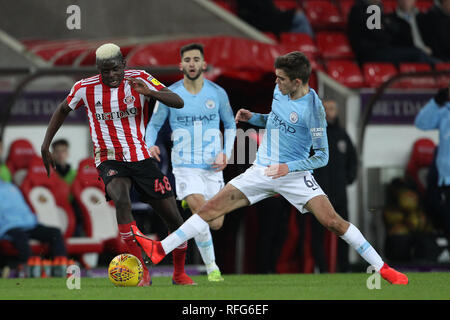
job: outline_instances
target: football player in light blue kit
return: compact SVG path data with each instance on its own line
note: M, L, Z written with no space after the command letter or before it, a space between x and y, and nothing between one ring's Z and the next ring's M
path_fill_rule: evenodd
M275 59L276 87L273 95L272 110L268 115L253 113L244 109L239 110L236 116L236 121L244 121L267 128L265 134L257 153L257 157L252 167L229 182L225 187L194 214L176 231L160 242L151 240L142 235L136 227L131 228L136 240L155 264L180 244L208 228L208 222L236 209L249 205L278 193L285 198L302 213L311 212L321 224L344 240L352 247L389 282L395 284L408 284L407 276L389 267L356 227L337 214L326 196L313 177L311 171L328 163L328 147L325 114L321 101L314 90L309 88L308 83L312 67L305 55L299 52L292 52ZM310 157L310 147L315 153Z
M193 212L197 212L206 201L210 199L224 187L223 172L231 155L236 133L236 126L233 112L226 93L221 87L203 77L203 72L206 68L203 45L194 43L182 47L180 51L181 57L180 69L184 75L183 79L169 87L184 99L184 108L176 110L161 104L155 105L154 112L146 131L146 142L149 147L151 155L159 161L160 150L155 144L159 130L168 118L171 127L173 144L172 153L172 165L175 178L177 198L187 204ZM220 271L215 262L215 256L211 233L208 227L204 232L196 236L195 240L206 267L209 281L223 281ZM224 215L209 222L210 229L217 230L223 225ZM224 126L224 146L222 149L222 139L220 129L220 120Z

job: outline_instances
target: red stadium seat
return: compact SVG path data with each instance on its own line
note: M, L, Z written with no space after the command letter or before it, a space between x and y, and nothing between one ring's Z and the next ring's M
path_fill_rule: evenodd
M397 1L393 0L384 0L382 1L383 7L383 11L386 15L387 14L394 12L397 6Z
M448 86L450 83L450 75L446 75L442 76L438 76L436 82L437 82L436 86L439 87L439 88ZM450 71L450 63L439 63L435 64L435 70L440 71Z
M299 51L305 54L309 57L317 57L318 50L312 38L308 34L302 33L282 33L280 37L280 41L282 46L287 50L283 51Z
M338 9L335 4L329 1L319 0L310 0L308 1L304 1L304 7L306 15L311 25L315 30L326 29L330 29L338 27L340 28L345 26L345 22L344 22Z
M75 229L75 215L69 201L70 188L56 173L52 168L50 177L47 177L47 173L41 158L37 156L34 156L29 166L28 172L20 188L25 198L30 206L37 216L38 221L46 225L57 227L63 235L65 240L68 254L100 253L103 249L103 243L98 239L80 237L74 238L71 237Z
M432 88L436 87L436 83L433 77L425 77L421 78L411 78L400 80L394 87L409 88ZM399 73L411 73L423 71L431 71L431 66L426 63L401 63L399 66Z
M341 15L344 21L347 22L348 18L348 16L355 2L355 0L342 0L339 2Z
M425 12L429 10L433 5L434 4L432 0L431 1L425 0L426 1L420 0L416 2L416 6L421 12Z
M13 181L17 186L21 185L23 180L25 177L30 163L33 157L37 155L32 144L28 140L24 139L19 139L12 142L9 149L8 155L6 160L6 164L10 171L12 176Z
M333 60L326 63L328 75L334 79L338 82L348 87L353 88L360 88L364 86L364 78L358 65L354 61L346 60Z
M316 41L319 52L325 60L334 59L353 59L354 55L350 45L347 37L344 33L336 32L327 32L318 32L316 35Z
M87 237L98 239L104 242L104 247L115 253L126 252L126 246L120 237L119 234L114 205L106 201L104 193L105 187L103 183L99 178L94 159L89 158L80 161L76 177L72 185L72 193L83 214L84 229Z
M274 3L277 8L281 10L290 10L295 9L298 7L297 2L296 0L274 0Z
M41 158L34 155L30 163L28 172L20 188L33 211L37 216L39 221L47 225L55 226L60 229L63 235L67 238L73 234L75 226L75 215L68 201L70 190L68 185L51 169L51 175L47 178L47 173Z
M393 64L389 63L365 63L363 66L363 72L365 83L368 87L377 87L381 85L381 84L389 79L393 76L397 74L397 69Z

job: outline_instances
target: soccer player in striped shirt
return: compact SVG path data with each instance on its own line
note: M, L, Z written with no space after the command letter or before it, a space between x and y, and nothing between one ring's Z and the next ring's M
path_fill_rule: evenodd
M169 180L160 170L155 159L151 157L144 139L145 135L145 127L148 121L148 99L155 99L172 108L182 108L184 104L182 99L146 72L141 70L125 70L126 64L119 47L114 44L105 44L96 49L96 64L101 74L76 82L68 96L56 109L49 123L41 149L42 157L49 176L50 166L55 167L55 163L49 151L49 147L54 136L70 112L84 105L89 121L90 131L94 148L95 163L100 176L105 184L106 199L114 201L120 234L127 246L129 252L139 258L144 268L144 277L138 286L149 286L151 282L150 274L144 263L141 250L132 239L131 226L135 224L131 211L130 189L133 185L139 193L141 201L148 203L165 221L170 231L174 231L184 222L178 210ZM172 280L174 284L190 285L194 283L184 270L187 242L182 242L173 252L174 272Z
M224 89L203 77L203 72L206 68L206 63L204 59L204 50L201 44L194 43L183 46L180 50L181 58L180 67L184 75L183 79L168 88L181 96L186 104L182 109L170 108L161 103L155 106L153 115L146 131L146 142L150 149L152 156L159 160L160 149L155 144L159 130L168 118L172 133L172 139L174 143L171 159L176 183L176 191L178 199L186 202L193 213L197 212L204 203L215 195L224 185L223 175L222 171L226 166L231 154L236 134L236 126L233 112L226 93ZM211 232L208 228L205 232L195 237L195 241L205 264L209 281L224 281L216 262ZM223 216L208 223L211 229L217 230L223 225ZM220 125L221 120L224 126L224 147L222 148Z
M225 187L194 214L176 231L160 242L152 240L142 235L136 226L132 227L134 237L155 265L158 262L181 243L201 233L209 227L208 222L239 208L250 205L278 193L285 198L302 213L311 212L322 225L340 237L352 247L389 282L395 284L408 284L407 276L389 267L365 238L356 226L346 221L337 214L325 194L312 176L312 170L326 165L328 161L328 146L325 115L322 103L314 90L309 88L308 83L311 72L311 65L306 56L299 52L292 52L275 59L276 86L274 91L271 112L267 114L257 114L241 108L236 115L236 121L245 121L266 129L254 163L247 171L231 180ZM311 146L315 153L310 156Z

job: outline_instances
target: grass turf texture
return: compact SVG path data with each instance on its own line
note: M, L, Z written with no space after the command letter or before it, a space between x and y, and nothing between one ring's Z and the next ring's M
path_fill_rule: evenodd
M450 273L407 273L410 283L406 286L393 286L381 278L381 289L368 290L366 284L369 274L356 273L358 274L320 274L256 275L225 275L225 281L221 283L208 283L206 276L197 276L192 278L199 284L195 286L172 286L170 277L154 277L152 286L143 288L133 287L114 287L107 278L81 278L81 290L69 290L66 286L66 279L61 278L39 279L0 279L0 300L18 300L23 299L32 300L36 299L43 300L74 300L78 299L91 300L125 299L174 300L285 300L348 299L381 300L400 299L404 300L413 299L450 299Z

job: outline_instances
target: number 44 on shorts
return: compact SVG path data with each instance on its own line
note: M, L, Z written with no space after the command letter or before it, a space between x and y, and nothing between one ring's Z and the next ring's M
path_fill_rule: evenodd
M163 182L160 182L160 179L155 179L155 186L154 191L156 192L160 192L164 195L166 191L171 191L171 186L169 181L167 177L165 176L164 175Z

